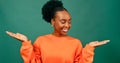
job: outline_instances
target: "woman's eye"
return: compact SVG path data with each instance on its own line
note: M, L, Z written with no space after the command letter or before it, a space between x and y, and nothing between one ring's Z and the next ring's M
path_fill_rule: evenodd
M63 24L67 21L61 21L62 25Z

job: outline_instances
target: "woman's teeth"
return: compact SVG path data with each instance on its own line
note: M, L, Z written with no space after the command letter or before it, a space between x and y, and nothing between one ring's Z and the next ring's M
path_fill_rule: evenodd
M69 30L67 29L63 29L64 32L67 32Z

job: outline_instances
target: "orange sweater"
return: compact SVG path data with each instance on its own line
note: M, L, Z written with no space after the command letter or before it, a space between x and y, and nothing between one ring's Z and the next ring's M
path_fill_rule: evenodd
M32 46L31 41L26 42L22 42L22 46L20 51L23 59L24 61L24 63L92 63L94 54L94 47L88 45L88 43L83 49L82 46L81 42L77 39L73 38L69 36L63 37L57 37L51 34L49 34L47 35L38 37L34 44Z

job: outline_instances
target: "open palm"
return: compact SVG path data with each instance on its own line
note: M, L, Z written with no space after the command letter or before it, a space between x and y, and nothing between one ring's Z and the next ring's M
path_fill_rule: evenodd
M94 46L95 47L103 45L108 43L110 40L104 40L102 41L94 41L89 43L90 46Z
M21 41L27 41L29 39L24 35L19 33L15 33L7 31L6 32L8 35Z

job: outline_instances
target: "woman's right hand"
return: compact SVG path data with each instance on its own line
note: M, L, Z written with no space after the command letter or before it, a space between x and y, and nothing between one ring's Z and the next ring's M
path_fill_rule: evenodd
M22 42L28 41L28 38L24 35L19 33L15 33L7 31L5 32L10 36L19 40Z

